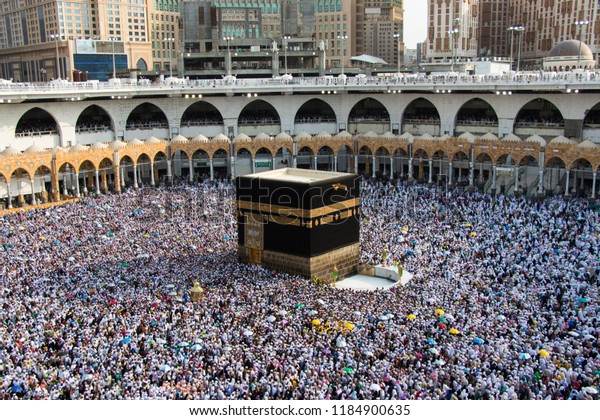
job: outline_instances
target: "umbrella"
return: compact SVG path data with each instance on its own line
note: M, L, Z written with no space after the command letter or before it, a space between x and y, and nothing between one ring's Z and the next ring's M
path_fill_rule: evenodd
M591 395L595 395L599 392L598 391L595 387L590 386L582 388L582 391L586 393L593 394Z
M430 347L429 352L435 355L439 355L439 350L435 348L431 348Z
M317 303L321 304L322 305L326 304L325 303L322 299L317 299Z
M354 311L353 314L357 316L360 316L361 314L361 312L359 311Z
M327 355L331 354L331 350L328 348L324 348L322 351L322 353Z
M520 353L518 357L521 360L528 360L532 357L527 353Z
M197 351L201 350L202 346L198 344L193 344L195 345L191 346L191 350Z
M446 318L442 317L441 316L438 320L438 322L442 323L446 323L448 322Z
M477 235L476 232L471 232L470 235L471 237L475 237Z
M416 318L417 317L413 314L410 314L406 317L410 320L415 320Z
M189 345L189 343L185 341L181 341L178 345L180 347L188 347Z
M465 227L472 227L472 224L471 223L467 223L466 222Z
M478 337L476 337L473 339L473 343L478 345L482 345L484 342L484 340Z
M172 291L168 294L171 296L176 296L177 294L177 292L173 291Z
M584 297L582 298L580 298L579 301L581 303L589 303L589 299Z
M253 331L249 330L244 330L243 335L249 337L247 336L251 336L253 335Z
M439 309L436 309L435 313L438 315L444 315L445 313L442 309L438 308Z
M169 284L164 287L168 288L173 288L176 286L173 284Z
M305 305L301 303L297 303L296 305L295 303L295 308L301 308Z
M379 320L385 321L388 320L388 316L386 315L381 315L380 317L379 315Z
M308 315L316 315L318 312L319 311L313 310L312 310L308 312Z
M19 384L14 384L12 387L12 392L15 393L19 393L23 391L23 389L21 385Z
M574 337L579 337L579 333L578 333L574 331L570 331L568 334Z
M546 350L545 349L541 349L539 352L539 355L542 357L549 357L550 355L550 353Z
M434 339L430 338L428 338L427 341L428 344L432 345L436 345L437 343Z
M278 314L281 315L286 315L288 312L287 311L282 309L283 310L278 311Z
M499 321L503 321L507 318L506 317L502 315L499 315L495 318Z
M343 367L343 371L350 374L354 374L354 370L353 369L349 367L345 367L344 369Z
M355 325L349 322L348 321L345 325L345 328L349 330L350 331L352 331L355 327Z
M368 351L364 352L364 355L369 357L370 356L374 356L374 353L371 351Z
M369 389L373 391L380 391L381 389L380 385L374 383L370 385Z
M312 325L318 326L321 325L321 321L318 319L313 319L312 321Z
M159 344L166 344L167 342L166 340L161 338L157 338L155 341Z
M67 261L68 260L70 262L76 261L75 260L75 258L73 257L68 257Z
M161 365L160 364L159 369L165 372L167 372L172 369L171 368L168 364L163 364L165 365Z
M401 230L404 232L408 232L408 227L403 227Z
M346 346L346 341L342 337L338 337L338 339L336 341L336 346L339 348L345 348Z
M267 317L267 321L271 322L275 321L276 318L275 317L271 315L272 316Z
M449 333L453 335L458 335L459 333L459 331L457 329L453 328L449 330Z
M130 337L126 337L121 341L125 344L126 344L132 341L132 338Z

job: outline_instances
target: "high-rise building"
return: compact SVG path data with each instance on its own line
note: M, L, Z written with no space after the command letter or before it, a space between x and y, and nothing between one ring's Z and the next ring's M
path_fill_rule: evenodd
M176 60L172 55L178 41L162 41L166 39L178 39L176 16L178 12L178 1L156 0L152 2L145 0L86 0L68 1L46 0L0 0L0 56L0 77L26 82L54 79L59 77L77 79L74 70L80 70L91 78L105 80L110 77L114 69L120 72L133 68L144 70L153 68L155 61L159 64ZM153 57L153 48L157 49Z
M372 55L383 59L390 64L398 65L403 62L403 53L404 49L403 36L403 0L384 1L378 0L356 0L356 53Z
M524 29L522 43L519 39L519 46L524 64L524 68L541 68L541 62L548 54L553 47L560 42L568 40L579 40L589 45L595 55L600 53L600 2L596 0L557 0L534 2L527 0L510 0L509 20L508 25L522 25Z
M479 46L478 51L479 56L492 57L506 57L510 54L509 50L509 38L510 34L507 30L511 25L509 18L510 1L504 0L479 0L479 31L478 42Z
M428 19L427 58L432 61L457 61L476 58L477 54L478 45L477 40L479 21L479 0L429 0L428 7Z
M356 1L329 0L317 1L315 12L316 20L316 40L320 48L325 50L326 54L325 63L326 67L340 67L347 66L350 61L350 57L356 54L356 43L357 39L356 26Z

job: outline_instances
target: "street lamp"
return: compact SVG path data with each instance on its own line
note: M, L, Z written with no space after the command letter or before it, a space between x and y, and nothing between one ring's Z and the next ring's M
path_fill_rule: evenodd
M172 61L173 49L171 46L171 44L169 44L169 62L170 78L172 78ZM172 42L176 41L175 40L175 38L171 37L170 37L163 38L163 41Z
M517 53L517 70L516 68L517 74L520 70L520 61L522 46L523 36L522 32L523 33L525 29L523 26L519 25L513 29L519 33L519 47Z
M288 47L288 40L292 37L288 36L283 36L282 39L284 46L284 57L285 73L287 76L288 72L287 51Z
M41 79L41 81L45 82L46 80L46 76L47 70L45 68L41 68L40 71L42 81Z
M227 36L222 39L226 41L227 47L227 49L228 59L226 63L226 67L227 75L231 75L231 66L232 68L231 58L230 43L234 38L230 36Z
M578 59L577 64L577 68L580 68L581 58L582 44L583 44L582 40L583 34L583 27L591 23L587 20L580 20L582 21L578 21L574 23L579 26L579 31L580 29L579 40L580 41L579 48Z
M397 75L399 78L400 72L400 43L401 35L400 33L396 33L393 35L395 39L396 37L397 43Z
M58 41L61 37L61 35L59 34L52 34L48 36L50 37L49 38L54 40L55 41L56 55L57 75L59 80L61 79L60 60L59 58Z
M346 46L346 40L348 39L348 35L338 35L337 38L338 40L342 40L342 70L341 75L344 75L345 58Z
M459 33L459 29L457 28L451 29L453 30L448 31L448 35L450 36L451 48L452 57L451 66L451 71L454 72L455 64L455 35Z
M115 52L115 45L114 47L115 41L119 40L119 38L111 37L110 36L109 40L112 44L112 67L113 71L112 76L113 79L116 79L116 71Z

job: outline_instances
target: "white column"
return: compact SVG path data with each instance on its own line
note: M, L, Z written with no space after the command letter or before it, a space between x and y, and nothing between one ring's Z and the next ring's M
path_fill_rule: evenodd
M376 176L376 157L374 154L372 157L372 178L375 178Z
M78 173L74 173L75 175L75 189L76 197L80 197L80 190L79 179L79 175ZM85 186L85 183L84 184Z
M150 163L150 183L153 188L155 185L154 165L154 163L152 160Z
M338 155L336 154L334 154L333 159L334 157L333 164L333 171L336 172L338 171Z
M518 190L519 184L518 185L519 171L519 167L517 166L515 166L515 173L514 190L514 194L516 194Z
M167 159L167 177L169 181L172 181L172 163L171 159Z
M544 193L543 189L544 173L544 167L542 166L540 166L539 171L538 190L538 194L542 195Z
M472 186L474 185L474 164L475 163L471 162L469 164L469 185Z
M256 172L255 167L255 161L254 157L251 156L250 158L251 168L251 173L255 174L254 173Z
M596 182L597 174L595 170L592 175L593 179L592 187L592 191L591 198L595 198L596 194Z
M30 179L30 182L32 194L32 205L35 205L36 203L35 192L34 179Z
M570 175L570 170L566 169L565 186L565 190L564 195L567 196L569 195Z
M235 157L233 154L230 158L231 177L233 180L235 177Z
M449 161L448 174L448 185L452 185L453 166L453 162L451 161Z
M67 184L67 173L63 174L63 195L66 196L68 195Z
M496 165L493 165L492 168L492 190L493 190L495 194L496 192L497 172L497 170Z
M97 168L95 171L95 180L96 194L99 195L100 193L100 186L99 175L99 171Z
M10 181L7 181L7 197L8 199L7 208L12 208L11 193L10 185Z
M408 176L409 180L413 178L413 162L412 157L409 157L408 162Z
M354 154L354 173L357 174L358 174L358 155L356 154Z
M193 158L191 156L189 159L189 181L192 182L193 182L194 178Z
M430 157L428 165L429 169L428 183L430 183L430 185L433 181L433 162Z
M401 178L404 177L404 171L403 158L402 156L399 158L400 162L400 176Z
M275 168L276 159L275 156L272 156L271 161L271 170L274 170Z
M121 165L120 168L121 174L120 179L121 177L121 186L122 188L125 187L125 173L123 165Z
M213 181L214 179L214 171L213 158L209 158L209 162L210 176L210 180Z
M318 155L314 155L316 156L313 156L313 169L316 170L317 170L318 166Z
M133 164L134 181L133 186L133 187L137 189L138 187L138 183L137 168L137 164Z
M394 155L390 156L390 180L393 180L394 178Z
M482 183L483 181L483 162L480 162L480 170L478 178L479 178L479 183Z
M87 185L88 175L86 172L83 177L84 184L83 187L83 193L87 195L88 191ZM79 183L79 175L77 175L77 183Z

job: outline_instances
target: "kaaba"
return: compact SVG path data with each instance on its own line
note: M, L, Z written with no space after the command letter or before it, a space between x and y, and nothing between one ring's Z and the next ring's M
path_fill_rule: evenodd
M318 278L327 282L333 281L334 266L340 279L356 271L359 255L359 236L360 190L359 176L353 174L290 168L276 170L236 177L236 190L238 233L238 251L240 261L262 265L278 271Z

